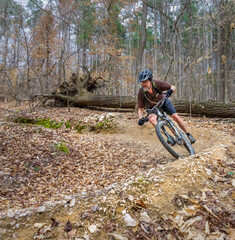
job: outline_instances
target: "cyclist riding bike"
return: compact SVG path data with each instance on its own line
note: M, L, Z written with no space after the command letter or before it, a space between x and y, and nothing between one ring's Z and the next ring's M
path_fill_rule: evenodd
M145 107L151 108L164 98L165 96L170 97L172 93L176 90L176 87L167 83L153 79L152 72L148 70L144 70L139 74L138 82L141 82L141 87L138 93L138 115L139 119L138 121L138 125L141 126L145 123L144 117L143 116ZM171 101L167 98L162 107L163 111L170 115L171 117L186 134L191 144L195 143L195 139L189 132L185 123L178 115ZM149 122L155 127L157 123L157 114L150 114L148 118ZM170 142L174 140L171 138L166 141Z

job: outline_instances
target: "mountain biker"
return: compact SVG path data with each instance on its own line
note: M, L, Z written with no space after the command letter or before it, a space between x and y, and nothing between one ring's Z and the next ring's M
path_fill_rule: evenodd
M138 125L141 126L144 124L144 120L143 115L145 106L146 107L151 108L156 105L159 101L163 99L165 96L170 97L172 93L176 90L176 87L167 83L153 79L152 72L148 70L143 70L140 74L137 82L141 82L141 88L139 89L138 96L138 115L139 119L138 121ZM186 134L192 145L196 140L188 131L185 122L179 117L173 105L169 99L167 98L162 107L163 111L164 111L174 119L175 121L179 126ZM148 118L150 123L154 126L156 126L157 122L157 115L155 114L150 114Z

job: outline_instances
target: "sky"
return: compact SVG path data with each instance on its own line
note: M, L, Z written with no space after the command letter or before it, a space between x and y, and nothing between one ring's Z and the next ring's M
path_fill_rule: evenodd
M28 1L29 0L15 0L15 2L22 4L23 6L27 6L26 5ZM48 1L49 0L42 0L42 1L44 5L45 6Z

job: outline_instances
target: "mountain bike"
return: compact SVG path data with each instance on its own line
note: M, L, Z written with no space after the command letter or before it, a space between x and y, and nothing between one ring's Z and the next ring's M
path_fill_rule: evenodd
M161 107L162 107L167 97L165 97L152 108L150 109L146 109L146 111L147 115L143 118L146 123L148 120L148 116L151 114L156 114L157 116L157 123L155 129L157 135L160 141L167 151L176 158L185 157L196 154L191 144L184 133L176 127L172 120L169 119L167 115L162 109Z

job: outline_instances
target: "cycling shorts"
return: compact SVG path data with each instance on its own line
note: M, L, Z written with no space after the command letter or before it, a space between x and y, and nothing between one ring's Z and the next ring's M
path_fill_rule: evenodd
M169 115L171 116L172 114L176 113L176 111L171 101L167 98L164 103L162 107L161 107L163 110L165 112Z

